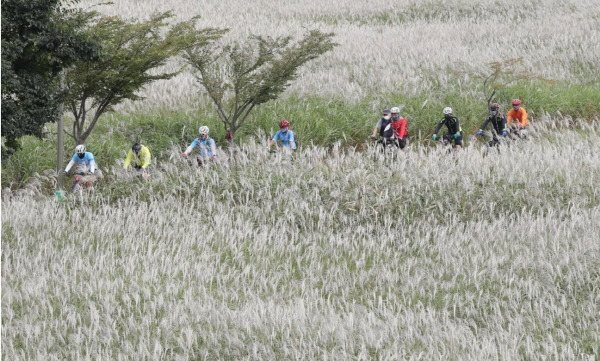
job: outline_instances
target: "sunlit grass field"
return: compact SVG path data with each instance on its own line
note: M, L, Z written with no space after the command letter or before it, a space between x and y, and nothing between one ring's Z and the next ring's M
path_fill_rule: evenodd
M371 149L360 151L306 147L295 154L267 154L263 144L251 144L203 170L178 160L178 150L173 149L173 163L160 163L149 185L124 176L102 186L95 194L60 202L30 188L2 198L2 350L5 360L112 359L246 359L250 360L311 359L363 360L374 359L538 360L551 359L593 360L599 353L600 271L600 129L598 123L550 134L556 123L549 121L538 125L539 138L488 152L477 143L453 155L440 148L415 147L391 160Z
M103 118L86 145L94 153L106 177L94 193L59 201L55 196L56 128L49 124L47 139L23 139L23 150L2 163L2 360L597 360L600 353L600 89L600 5L594 0L566 1L382 1L153 1L120 0L94 8L105 13L137 18L172 9L179 20L202 14L202 26L231 27L229 41L252 33L271 36L298 35L310 27L335 32L339 47L301 70L298 80L276 101L257 108L233 152L221 148L216 161L203 169L187 163L180 155L201 125L208 124L219 145L224 145L222 127L190 72L146 88L144 102L124 104ZM532 118L532 139L489 150L473 136L487 114L478 73L487 71L489 63L522 56L521 68L546 80L514 82L499 92L497 100L506 108L513 97L521 97ZM408 151L384 157L366 141L382 109L397 104L408 119L411 142ZM452 153L428 140L444 106L452 106L463 123L467 147ZM143 182L121 169L127 148L136 139L151 147L156 162L150 183ZM301 149L295 153L267 153L266 142L281 118L288 118L301 137ZM84 0L83 8L97 3Z
M336 33L335 39L339 46L302 69L298 78L284 96L319 96L357 102L369 98L378 111L380 105L391 106L386 95L397 92L406 96L426 95L443 103L457 96L483 98L481 90L482 83L476 74L489 72L489 63L522 57L523 61L516 71L528 71L543 78L561 82L597 84L600 61L600 7L597 0L508 0L499 2L495 0L400 0L391 2L386 0L355 1L351 0L321 1L316 0L256 1L227 0L215 1L148 0L144 1L115 0L112 5L94 6L98 1L84 0L81 5L107 14L146 19L155 11L173 10L177 19L187 19L194 15L201 15L200 27L230 28L226 41L242 39L250 34L299 37L309 28ZM186 105L192 107L205 105L198 97L199 89L191 72L185 72L174 79L153 84L146 91L147 101L124 105L123 109ZM177 69L181 64L175 61L170 67Z

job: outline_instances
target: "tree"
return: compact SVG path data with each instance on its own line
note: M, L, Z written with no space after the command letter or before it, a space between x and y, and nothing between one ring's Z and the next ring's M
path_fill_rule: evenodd
M243 43L188 49L183 56L196 72L196 78L216 106L218 115L226 130L231 132L230 142L233 144L236 131L245 123L252 109L256 106L277 98L297 76L298 69L304 64L331 50L337 45L331 40L334 34L313 30L305 34L304 38L295 43L291 43L291 37L267 38L259 36L252 36Z
M141 99L137 92L149 83L163 79L169 79L180 73L181 69L171 72L161 69L169 59L179 54L186 48L191 46L200 49L221 36L224 31L212 28L197 30L195 26L198 17L170 26L166 21L173 16L171 12L164 12L152 16L147 22L129 22L117 17L99 17L89 28L90 35L101 44L101 53L99 59L91 61L80 61L65 73L67 109L75 116L71 133L65 132L79 144L85 143L101 116L126 99L133 100Z
M66 10L61 7L61 0L3 0L1 5L2 23L1 27L2 39L2 107L2 135L6 140L6 148L1 149L3 158L20 148L18 139L26 134L42 138L44 124L58 120L61 97L59 76L62 70L80 59L94 59L99 51L96 45L82 29L90 13L75 9Z
M526 71L520 71L516 69L518 65L522 63L523 58L521 57L498 62L493 62L488 64L490 71L489 73L479 73L477 77L483 79L483 92L487 102L488 110L497 91L518 80L529 80L534 79L545 80Z

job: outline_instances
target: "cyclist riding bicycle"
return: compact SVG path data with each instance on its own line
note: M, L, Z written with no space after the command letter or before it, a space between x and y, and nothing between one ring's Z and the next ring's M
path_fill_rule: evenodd
M291 149L295 151L297 148L296 139L293 131L289 130L290 122L284 119L280 121L279 126L280 129L269 142L268 150L270 150L279 140L281 143L281 147Z
M434 141L438 139L437 133L440 131L441 127L445 125L448 131L443 137L444 144L452 144L454 141L454 149L461 149L463 144L462 130L460 126L459 119L453 115L453 110L449 107L445 107L443 110L444 117L439 123L434 131L432 138Z
M149 148L141 144L136 142L132 146L127 155L124 165L124 169L128 169L129 165L133 163L133 168L139 171L148 171L151 164L151 154Z
M520 99L513 99L512 104L513 108L508 112L507 117L507 126L509 127L511 136L513 138L527 138L529 125L528 116L526 111L521 105L522 103Z
M378 121L374 128L371 136L369 137L373 140L377 140L378 136L384 137L383 133L384 131L388 126L391 122L391 113L390 109L383 109L382 114L382 116Z
M485 135L489 146L499 145L500 141L498 134L505 138L508 134L508 130L506 122L506 118L502 112L500 112L500 105L496 103L492 103L490 106L490 114L476 134L477 136L481 136ZM490 122L492 125L492 131L484 131Z
M102 179L102 172L98 168L97 164L94 157L92 153L86 151L86 147L82 144L76 146L75 153L70 161L67 165L64 171L65 176L69 176L71 175L70 171L73 167L73 173L84 175L93 175L97 179Z
M183 157L187 157L191 153L194 148L198 147L198 154L197 161L200 166L203 164L202 158L208 158L212 160L216 158L216 145L214 139L209 137L209 126L201 126L199 129L199 137L194 139L192 143L188 146L186 150L182 153Z
M393 140L395 145L401 149L404 149L408 144L408 138L409 136L407 126L407 122L405 118L400 116L398 107L393 107L391 110L391 119L392 121L391 126L393 130L392 140Z
M394 107L390 110L386 109L383 110L383 115L376 125L370 138L376 141L378 133L383 139L381 140L387 144L393 144L402 149L406 147L408 140L407 124L406 119L400 116L398 107Z

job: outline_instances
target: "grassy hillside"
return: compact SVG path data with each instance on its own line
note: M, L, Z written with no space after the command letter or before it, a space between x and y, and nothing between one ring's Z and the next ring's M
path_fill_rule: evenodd
M146 100L121 105L102 119L86 143L106 176L93 195L56 200L56 126L49 125L46 139L23 138L23 149L2 163L2 360L596 360L600 352L600 243L600 77L600 11L597 0L478 0L266 1L117 0L98 7L96 0L82 0L80 6L127 17L144 18L153 12L173 9L179 20L202 14L202 26L231 27L228 40L252 34L295 36L312 27L335 33L339 47L302 69L296 82L278 100L256 108L248 125L239 132L236 153L221 151L216 161L204 169L191 165L180 156L201 125L209 125L218 145L224 146L224 131L191 72L185 71L172 80L153 83L141 94ZM517 69L546 80L517 81L500 90L496 99L507 111L511 98L521 98L535 129L532 139L489 151L473 135L487 113L480 75L490 71L490 63L523 57ZM393 159L382 157L367 141L383 107L400 106L412 136L410 148ZM466 148L453 154L428 140L444 106L453 107L466 135ZM157 164L147 184L120 169L129 146L139 140L151 148ZM294 154L265 152L266 142L284 117L300 135L302 149ZM76 145L67 138L65 163ZM175 60L166 68L179 70L182 62Z
M592 359L597 355L600 330L597 320L600 274L600 190L600 130L598 122L569 131L562 122L545 121L538 124L539 138L487 153L476 143L457 154L447 154L444 149L415 147L393 160L369 150L312 148L293 154L268 154L250 140L235 156L204 169L188 166L173 147L164 154L174 161L161 163L151 183L143 183L121 174L82 202L72 199L62 203L31 188L2 197L3 354L13 360L94 358L101 359L453 359L470 360L515 359Z
M275 133L279 119L288 119L299 136L303 145L313 144L325 147L341 142L342 147L364 147L384 107L400 106L402 115L406 117L413 142L428 139L440 119L443 107L451 105L461 120L463 131L467 134L474 134L487 115L486 104L475 96L459 96L441 88L437 92L415 96L393 93L378 97L372 96L359 103L355 103L341 99L334 100L317 97L287 98L258 107L247 124L237 135L238 143L244 143L255 137L264 141ZM101 169L106 170L119 164L124 158L132 142L139 140L150 148L158 162L171 162L170 150L173 145L183 150L196 137L199 126L208 125L218 145L225 146L223 127L210 106L205 105L192 110L186 110L166 108L150 112L110 113L103 118L86 144L88 149L93 152ZM505 111L509 108L511 99L517 96L525 100L524 106L535 123L548 114L563 119L578 119L593 121L600 113L600 88L597 84L577 85L566 83L523 82L508 87L499 92L497 99ZM2 164L2 187L16 189L24 186L31 176L56 167L56 127L48 124L48 139L23 138L23 150ZM64 163L68 162L74 151L75 143L67 136Z

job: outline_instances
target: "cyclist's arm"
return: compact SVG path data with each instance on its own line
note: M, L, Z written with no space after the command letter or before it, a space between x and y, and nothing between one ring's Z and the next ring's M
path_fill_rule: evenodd
M142 163L141 167L145 169L151 164L151 154L148 148L146 147L142 147L141 153Z
M126 169L128 168L131 162L133 155L133 151L130 149L128 152L127 156L125 160L124 167Z
M372 137L378 136L377 135L379 131L379 128L375 127L373 130L372 135Z
M445 121L446 120L442 120L437 126L434 131L434 134L437 134L440 130L443 125L444 125Z
M295 135L294 134L292 131L290 131L291 133L289 140L290 144L290 148L294 150L296 149Z
M485 130L491 120L491 117L488 117L484 122L479 129L484 130Z
M69 172L70 168L71 169L75 162L72 159L67 165L65 169L65 172Z
M86 160L88 161L89 167L89 172L93 174L98 167L95 161L95 159L92 153L88 152L86 152Z
M190 154L193 149L194 148L198 145L199 141L199 140L197 137L186 149L184 153L185 155Z
M407 127L407 122L405 118L402 118L400 122L400 128L398 134L399 138L404 138L407 133L406 129Z
M210 138L209 143L209 145L211 156L216 156L216 144L214 140L215 139Z
M378 134L382 126L382 119L380 118L377 123L373 131L372 135L375 136Z
M524 108L520 108L521 111L522 109L521 116L521 122L523 126L528 126L529 124L528 119L528 115L525 109Z
M512 108L507 114L507 118L506 116L507 121L507 125L510 125L511 121L512 122L514 111Z
M269 143L269 147L271 147L276 144L277 141L280 137L280 131L277 131L274 136L270 141Z

